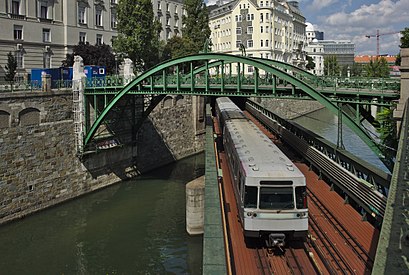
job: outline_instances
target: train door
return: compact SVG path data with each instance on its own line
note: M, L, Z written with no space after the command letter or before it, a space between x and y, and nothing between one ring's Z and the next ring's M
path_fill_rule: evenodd
M239 174L238 189L240 203L239 201L239 215L241 220L243 221L244 217L244 191L243 193L245 182L245 178L240 170Z

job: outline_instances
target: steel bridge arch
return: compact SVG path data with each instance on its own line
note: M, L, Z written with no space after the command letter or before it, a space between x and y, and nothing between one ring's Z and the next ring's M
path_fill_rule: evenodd
M204 53L201 54L186 56L166 61L159 64L138 76L114 96L94 122L84 140L84 147L88 144L103 121L109 112L121 98L133 89L137 88L143 81L148 79L157 73L172 67L180 65L184 63L191 63L198 61L205 61L204 72L209 68L209 62L232 63L245 64L264 71L286 81L294 86L299 88L309 95L313 99L319 102L334 114L338 116L340 111L338 107L327 98L304 82L289 74L268 64L269 63L259 59L216 53ZM380 149L371 137L365 130L361 128L359 124L346 113L341 112L343 122L353 130L371 149L381 160L384 158ZM203 70L194 72L191 64L191 75L203 72ZM155 94L168 94L165 90L163 93L158 92ZM148 111L151 112L156 105L151 107Z

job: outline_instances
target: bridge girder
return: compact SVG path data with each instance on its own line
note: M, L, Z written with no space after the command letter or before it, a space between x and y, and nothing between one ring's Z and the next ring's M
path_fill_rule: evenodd
M155 74L162 72L165 77L166 70L176 66L178 74L179 70L179 66L185 63L190 63L190 75L192 82L192 92L194 95L194 75L206 71L206 87L208 87L208 80L209 76L208 71L210 62L220 62L220 64L232 63L243 64L254 67L258 70L263 70L268 73L293 85L293 87L297 87L306 93L313 99L319 102L334 114L339 116L339 109L337 105L332 102L326 97L309 85L292 75L272 66L262 59L258 59L217 53L204 53L202 54L192 55L166 61L161 63L137 76L134 80L117 93L104 109L94 122L85 137L84 142L84 147L90 142L98 128L101 124L108 113L122 97L138 87L143 81L151 79ZM371 149L382 161L383 155L377 144L365 130L352 118L347 114L342 111L342 121L354 131ZM207 64L195 72L193 68L193 62L203 61ZM166 83L164 83L163 92L155 91L156 94L167 94L170 92L165 89ZM288 67L293 69L297 67ZM196 95L202 95L201 92ZM239 84L238 89L239 92Z

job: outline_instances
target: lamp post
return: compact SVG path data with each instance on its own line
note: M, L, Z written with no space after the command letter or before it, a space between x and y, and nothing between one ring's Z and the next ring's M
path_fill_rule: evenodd
M115 61L115 75L118 76L118 66L117 68L118 54L116 53L114 53Z

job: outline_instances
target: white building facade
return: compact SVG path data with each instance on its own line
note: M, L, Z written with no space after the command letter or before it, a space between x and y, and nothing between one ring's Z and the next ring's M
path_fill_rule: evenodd
M244 46L247 56L267 58L285 62L302 67L305 65L305 47L306 43L305 26L305 19L298 8L298 2L294 1L260 0L255 1L249 0L237 0L217 7L211 7L209 18L209 24L211 29L212 51L238 55L242 53L242 47ZM254 68L248 67L246 73L251 73Z
M27 79L33 68L55 68L61 66L61 61L65 59L67 53L72 52L72 48L80 42L88 42L93 45L105 43L112 46L112 41L117 35L117 8L119 0L0 0L0 82L4 79L7 54L12 51L18 61L17 78ZM153 0L153 6L154 14L162 25L161 39L165 40L175 35L181 35L181 25L183 6L180 0L167 1Z
M306 51L308 56L312 57L315 64L315 68L308 71L319 76L324 75L324 61L325 57L332 56L337 56L338 65L342 66L346 66L354 64L354 54L355 46L351 41L347 40L323 40L319 38L323 38L323 32L315 31L312 24L307 22L306 25L307 43Z

